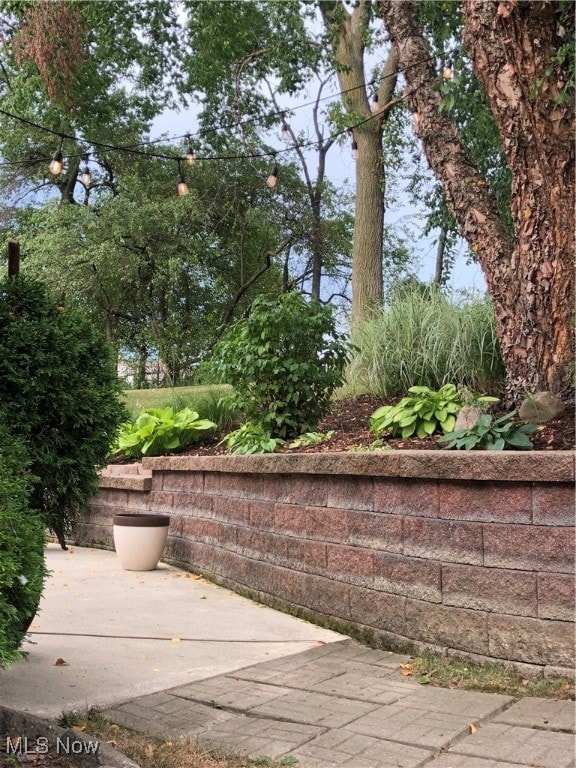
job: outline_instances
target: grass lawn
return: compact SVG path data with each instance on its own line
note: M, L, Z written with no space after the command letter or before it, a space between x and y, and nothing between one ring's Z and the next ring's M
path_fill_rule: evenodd
M230 392L231 388L227 385L202 385L171 388L128 389L124 391L124 397L127 405L131 412L137 413L148 408L173 406L178 409L187 406L188 400L192 404L196 402L200 402L206 398L220 397Z

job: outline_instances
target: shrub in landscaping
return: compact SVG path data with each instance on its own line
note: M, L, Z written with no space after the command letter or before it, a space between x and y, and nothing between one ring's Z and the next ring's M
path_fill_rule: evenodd
M233 454L238 455L247 455L267 453L275 453L279 446L286 444L284 439L271 437L269 432L264 429L261 425L249 422L245 422L242 426L226 435L221 442L225 444L228 451Z
M123 422L113 450L114 453L122 452L125 456L138 458L144 455L162 455L186 446L197 440L205 433L216 428L216 423L206 419L200 419L199 414L187 407L176 412L172 407L146 409L132 422Z
M408 389L409 394L394 405L386 405L379 408L371 415L370 430L379 437L389 433L393 436L400 436L404 439L414 436L425 438L440 430L445 434L453 430L456 422L456 417L464 404L463 397L454 384L446 384L436 392L425 386L415 386ZM498 398L482 395L475 395L467 390L465 397L467 401L477 407L485 407L498 402Z
M41 513L47 526L54 530L63 546L65 535L69 533L78 512L88 501L97 488L98 471L106 462L111 444L126 413L119 400L120 388L111 351L102 335L81 312L72 305L57 304L42 283L22 276L0 281L0 401L9 427L25 441L30 458L30 469L34 478L30 505Z
M32 511L29 506L32 478L28 471L28 457L22 442L9 433L0 419L0 667L9 665L21 656L20 646L26 630L37 609L41 594L45 575L44 560L44 525L40 516Z
M501 390L505 375L496 329L494 313L489 298L471 298L459 303L447 297L437 288L399 291L387 306L374 317L366 320L354 336L355 354L347 373L348 389L353 392L369 392L386 398L399 397L412 386L423 385L436 390L450 382L479 391L495 393Z
M287 439L316 429L318 423L328 410L332 393L343 381L343 373L348 357L348 347L344 335L337 332L335 320L330 307L307 301L298 293L288 293L276 300L261 296L254 301L249 316L229 329L215 348L210 366L220 381L230 384L234 387L233 401L251 423L259 425L272 437Z
M231 387L217 386L201 386L187 388L187 394L180 394L179 388L173 391L170 403L175 411L187 407L201 414L203 418L214 422L219 432L228 432L242 422L241 413L237 406L226 397L231 391Z
M506 450L533 450L533 445L528 435L539 429L537 425L524 423L513 418L516 412L514 411L495 419L491 414L481 414L473 427L460 429L449 433L440 438L437 442L446 442L449 449L466 450L480 449L497 451Z

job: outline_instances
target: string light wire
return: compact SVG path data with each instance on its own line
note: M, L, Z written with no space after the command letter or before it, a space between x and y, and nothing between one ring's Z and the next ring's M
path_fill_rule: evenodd
M68 140L91 147L145 157L169 160L179 159L178 155L151 151L138 148L160 143L169 143L185 139L189 141L192 136L197 137L219 131L224 131L254 122L268 120L273 117L286 115L287 109L277 110L262 117L254 117L222 127L215 127L202 130L194 134L187 133L180 136L161 138L129 145L114 145L109 143L82 138L69 133L49 128L33 121L0 108L0 114L48 134L58 137L60 141ZM267 158L317 145L317 141L313 140L308 142L293 145L284 149L231 155L214 155L196 156L195 160L216 161ZM378 117L391 107L386 104L383 109L376 111L367 118L330 135L332 140ZM50 158L41 157L36 160L16 161L7 161L0 163L0 167L18 166L24 167L42 163ZM396 76L395 73L385 75L369 82L341 91L339 95L341 97L349 92L375 84L385 79ZM293 112L317 103L317 101L311 101L293 107L288 111ZM407 69L430 59L412 63L399 72L403 73ZM67 155L69 159L84 156L84 152ZM336 94L323 97L318 101L334 99ZM404 97L394 100L394 105L405 99L406 93Z

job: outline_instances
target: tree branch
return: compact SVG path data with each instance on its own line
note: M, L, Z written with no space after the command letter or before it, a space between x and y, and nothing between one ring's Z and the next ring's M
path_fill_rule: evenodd
M506 286L491 281L491 274L499 272L492 269L494 262L510 261L513 243L499 214L495 197L475 164L465 151L455 126L440 110L441 96L433 87L438 78L427 42L416 18L414 2L394 2L390 0L379 0L379 9L390 36L398 47L400 64L408 86L407 99L412 111L418 115L417 134L423 142L424 151L432 169L443 184L449 208L458 222L462 233L477 254L487 279L491 294L495 300L505 304Z

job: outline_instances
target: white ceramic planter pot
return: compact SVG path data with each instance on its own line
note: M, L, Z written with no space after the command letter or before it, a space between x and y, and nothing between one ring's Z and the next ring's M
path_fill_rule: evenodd
M144 571L155 569L161 557L167 538L170 515L127 513L125 514L114 514L113 519L114 546L122 566L125 570Z

